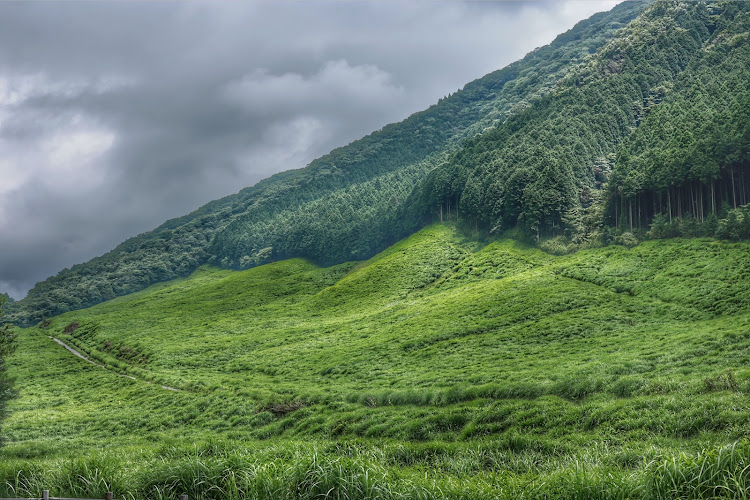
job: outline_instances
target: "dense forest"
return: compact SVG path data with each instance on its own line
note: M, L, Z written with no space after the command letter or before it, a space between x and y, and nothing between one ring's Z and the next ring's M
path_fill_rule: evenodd
M660 0L653 2L626 1L607 13L597 14L516 63L473 82L428 109L323 156L303 169L285 172L129 240L103 256L64 271L34 287L25 299L8 305L13 320L23 325L145 288L152 283L186 275L205 262L231 268L246 268L287 257L304 257L323 265L367 258L429 222L453 218L479 232L498 234L507 230L556 252L616 242L632 244L643 238L702 235L739 240L750 236L750 175L748 168L749 123L750 4L741 1L691 2Z
M497 230L520 227L526 235L551 236L566 233L576 237L593 228L581 227L581 212L598 200L596 209L606 202L606 214L592 220L599 227L604 223L631 231L648 226L656 214L668 213L671 220L689 214L701 220L723 200L734 208L743 203L746 179L741 170L747 163L748 125L747 89L748 83L747 4L733 3L714 5L692 2L660 2L650 8L593 57L572 71L554 90L495 129L471 141L440 168L433 171L424 187L423 202L435 215L451 206L465 219L481 227ZM591 193L607 185L607 193Z
M747 4L735 2L708 7L709 16L706 25L713 36L701 50L697 50L686 70L673 82L669 82L648 95L637 109L640 126L632 133L618 150L615 170L611 180L608 213L609 223L631 231L649 226L658 214L656 231L669 231L663 224L693 219L697 223L709 223L706 234L716 230L716 216L750 202L750 47L748 40L750 21Z

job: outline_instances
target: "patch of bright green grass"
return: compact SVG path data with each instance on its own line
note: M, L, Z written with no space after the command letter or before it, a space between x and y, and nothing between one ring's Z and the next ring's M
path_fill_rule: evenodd
M4 429L9 445L1 451L0 495L50 489L56 494L94 495L106 487L137 498L168 498L187 491L194 498L311 498L328 492L328 498L436 497L704 498L747 495L749 448L742 440L750 429L750 291L747 278L750 246L701 240L647 242L631 250L610 246L558 258L505 239L480 247L449 226L430 226L368 261L321 268L298 258L239 272L203 267L190 277L52 319L48 327L23 330L12 363L19 393ZM107 368L103 369L76 358L48 337L60 338Z

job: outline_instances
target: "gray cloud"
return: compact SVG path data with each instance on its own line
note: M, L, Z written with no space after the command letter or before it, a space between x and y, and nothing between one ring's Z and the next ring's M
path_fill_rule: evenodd
M611 8L618 1L456 2L396 2L376 0L360 2L19 2L0 2L0 289L20 298L35 281L108 250L126 238L282 170L302 167L317 156L424 108L476 78L512 62L594 12Z

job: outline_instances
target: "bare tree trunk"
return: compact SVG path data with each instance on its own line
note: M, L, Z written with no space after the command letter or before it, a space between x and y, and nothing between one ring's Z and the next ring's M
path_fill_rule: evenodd
M697 195L696 195L693 183L692 182L690 187L691 201L691 205L692 209L691 211L696 219L698 219L697 206Z
M712 213L714 214L716 213L715 194L715 183L714 179L711 179L711 195Z
M642 224L642 200L640 195L638 198L638 228L640 231Z
M741 204L743 205L747 203L745 184L744 176L744 172L741 168L740 170L740 174L741 196Z
M669 214L669 219L671 225L672 222L672 212L671 193L671 188L668 188L667 197L667 206Z
M619 227L618 210L618 202L614 203L615 215L615 227L617 228Z
M628 203L629 207L629 215L630 229L631 234L633 230L633 216L632 205L632 201L631 199Z

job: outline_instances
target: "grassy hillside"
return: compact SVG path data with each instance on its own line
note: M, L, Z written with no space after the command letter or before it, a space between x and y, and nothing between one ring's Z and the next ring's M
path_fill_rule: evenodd
M750 245L696 239L648 242L634 248L607 247L558 258L509 240L480 243L448 225L432 225L369 260L323 268L297 258L238 272L202 267L192 275L87 309L64 314L20 334L20 347L11 362L19 393L4 429L9 444L0 452L0 496L51 489L57 494L86 495L112 489L141 499L189 493L192 498L310 498L328 493L330 498L384 497L461 498L507 497L630 498L747 497L750 471L750 402L750 291L747 280ZM76 358L48 337L59 338L108 368L103 369Z

